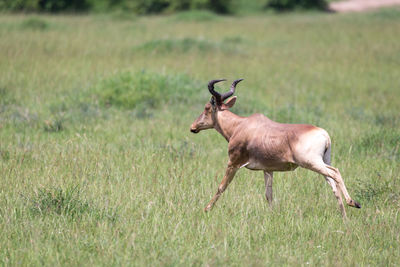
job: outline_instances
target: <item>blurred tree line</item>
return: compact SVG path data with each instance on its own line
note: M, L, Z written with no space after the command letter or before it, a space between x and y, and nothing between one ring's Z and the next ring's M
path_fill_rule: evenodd
M48 12L52 13L61 12L106 12L120 10L140 15L148 14L167 13L171 13L179 11L198 9L209 10L216 13L225 14L235 13L240 9L253 9L253 11L267 9L283 10L302 9L325 9L327 0L233 0L0 0L0 11L23 12Z

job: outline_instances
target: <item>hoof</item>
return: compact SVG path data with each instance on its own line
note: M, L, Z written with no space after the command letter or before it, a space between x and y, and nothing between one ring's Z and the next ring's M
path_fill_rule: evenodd
M204 212L207 212L211 210L211 206L208 206L204 208Z
M348 205L352 207L359 208L361 208L361 205L357 202L353 200L352 199Z

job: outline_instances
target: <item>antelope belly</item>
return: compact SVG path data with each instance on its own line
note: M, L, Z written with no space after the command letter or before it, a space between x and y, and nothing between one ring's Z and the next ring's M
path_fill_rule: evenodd
M297 168L298 166L299 165L289 162L280 162L276 161L272 162L263 162L258 160L252 159L250 159L248 163L245 167L248 169L253 170L277 171L291 171Z

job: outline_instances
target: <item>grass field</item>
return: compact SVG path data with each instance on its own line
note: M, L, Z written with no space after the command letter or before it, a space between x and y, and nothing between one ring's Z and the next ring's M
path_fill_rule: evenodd
M186 13L172 16L133 18L121 15L55 16L0 15L0 265L128 265L167 266L272 265L396 266L400 261L400 118L399 114L400 94L400 9L390 9L370 13L344 15L312 13L257 16L221 17L202 12ZM210 97L206 87L207 81L216 78L245 79L236 90L238 100L233 111L244 116L258 111L279 122L310 123L324 128L330 133L333 143L333 165L340 169L351 196L362 204L362 210L347 208L349 220L344 224L331 190L323 177L303 169L285 173L276 173L274 181L275 204L271 210L265 201L263 173L242 169L210 213L204 213L203 209L216 191L227 163L227 144L221 135L211 130L193 136L188 129ZM228 83L218 87L227 89Z

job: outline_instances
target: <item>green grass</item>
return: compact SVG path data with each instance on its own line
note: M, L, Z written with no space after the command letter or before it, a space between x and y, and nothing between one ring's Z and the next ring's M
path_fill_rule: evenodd
M204 10L191 10L189 11L180 12L172 16L173 20L175 20L179 22L206 22L218 20L219 16L212 12Z
M146 53L151 54L149 55L162 54L175 53L177 54L194 52L203 53L209 53L222 52L229 56L229 54L240 53L241 51L234 47L234 44L238 42L239 39L232 39L228 38L220 42L213 42L205 40L188 38L182 39L157 39L149 41L139 46L135 47L135 51Z
M392 9L363 14L290 14L261 16L217 17L210 20L179 17L148 17L116 20L114 16L50 16L4 15L0 17L0 204L0 263L4 265L203 265L372 265L395 266L400 260L400 179L400 120L398 108L400 101L399 77L400 49L398 34L400 10ZM227 142L213 130L194 135L189 132L190 124L202 111L210 96L206 87L208 81L215 78L244 79L237 87L238 101L232 110L242 116L260 111L276 121L316 124L329 132L333 141L333 165L341 170L349 192L363 206L361 210L347 208L348 222L343 222L334 197L323 177L306 170L275 174L274 185L275 203L271 210L264 199L262 173L242 169L211 212L206 214L202 211L215 192L224 172L227 156ZM220 83L217 88L225 91L231 83Z
M46 30L50 27L49 23L42 19L35 17L31 17L25 20L20 24L20 28L22 29L29 30L35 30L42 31Z

